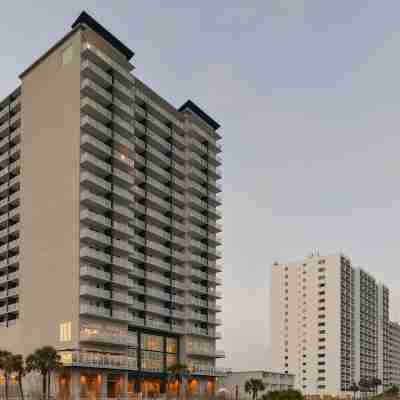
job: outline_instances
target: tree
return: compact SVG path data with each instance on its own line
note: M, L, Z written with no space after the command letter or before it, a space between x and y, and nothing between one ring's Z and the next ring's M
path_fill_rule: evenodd
M22 383L22 379L25 374L25 367L24 360L22 355L13 355L11 361L12 367L12 371L16 373L17 375L18 386L19 388L21 399L24 400L24 396Z
M42 376L42 389L43 399L50 399L51 375L52 373L58 370L62 367L61 359L57 352L53 347L49 346L44 346L28 356L26 360L26 368L27 372L35 371L39 372ZM47 381L47 387L45 386Z
M397 385L393 385L385 391L385 395L386 394L390 396L398 396L399 392L399 387Z
M369 382L369 386L374 389L374 393L376 396L378 389L378 387L382 385L382 381L378 378L376 377L372 377Z
M362 378L359 382L359 384L358 384L360 392L367 393L365 392L369 392L371 388L370 384L371 384L370 380L365 378Z
M252 394L252 398L253 400L257 400L258 394L258 392L261 392L265 390L265 385L261 379L253 379L253 378L245 382L245 391L246 393L250 393Z
M183 378L184 376L189 374L189 369L186 364L176 363L170 366L169 366L167 370L169 378L168 381L173 381L173 380L178 382L178 397L180 397L181 393L181 386L183 382Z
M358 385L354 382L353 382L349 389L353 392L353 400L357 399L356 398L356 395L359 390L359 389Z
M0 369L4 371L3 372L5 383L5 396L6 400L8 400L9 388L9 379L12 372L10 359L12 355L10 352L4 350L0 350Z

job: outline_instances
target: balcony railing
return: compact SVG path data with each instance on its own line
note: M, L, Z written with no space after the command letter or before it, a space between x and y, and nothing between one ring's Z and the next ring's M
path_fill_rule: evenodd
M123 355L118 355L100 352L80 351L60 351L61 362L66 366L88 367L99 368L114 369L137 370L137 359Z

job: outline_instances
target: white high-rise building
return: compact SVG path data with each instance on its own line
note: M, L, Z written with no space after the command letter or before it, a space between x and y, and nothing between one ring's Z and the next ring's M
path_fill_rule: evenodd
M361 269L352 267L350 259L341 254L326 256L313 255L302 261L285 264L276 263L272 266L271 281L271 331L272 369L295 375L295 387L306 394L331 394L336 395L348 392L352 383L364 379L379 378L384 384L388 384L388 356L389 326L388 313L389 293L386 287L376 282L374 278Z

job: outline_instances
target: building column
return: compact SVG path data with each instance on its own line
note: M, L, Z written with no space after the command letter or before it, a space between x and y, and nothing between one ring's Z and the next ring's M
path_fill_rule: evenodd
M100 395L101 399L107 399L108 395L108 375L106 370L104 370L100 372L101 374L101 386Z
M127 371L122 374L121 396L123 400L128 398L128 373Z
M207 380L203 378L199 378L199 395L202 396L206 395L207 393Z
M71 386L70 384L71 398L73 400L80 400L80 393L81 389L80 384L80 369L78 368L72 368L71 371Z

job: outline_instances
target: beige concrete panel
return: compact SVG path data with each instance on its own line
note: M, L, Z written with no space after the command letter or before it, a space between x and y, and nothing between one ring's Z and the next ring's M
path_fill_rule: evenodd
M23 350L25 354L40 346L52 345L58 348L76 347L79 331L79 199L80 131L80 64L81 33L79 31L52 52L23 78L22 87L22 105L23 131L21 161L22 166L21 221L21 303L20 310ZM60 324L71 320L71 341L60 342Z

